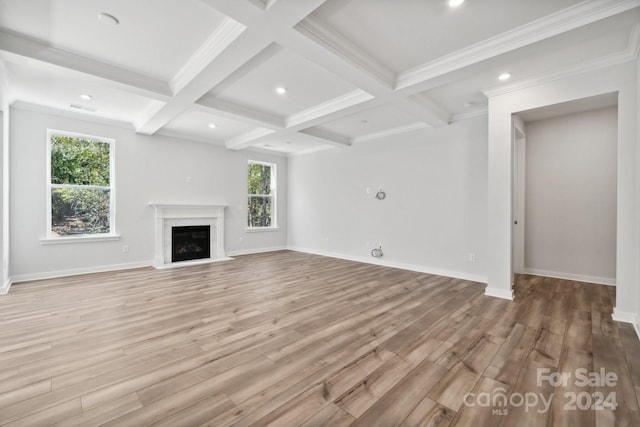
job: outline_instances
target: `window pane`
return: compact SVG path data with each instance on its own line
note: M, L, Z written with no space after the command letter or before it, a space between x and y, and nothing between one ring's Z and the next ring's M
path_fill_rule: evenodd
M271 194L271 166L259 164L249 164L248 175L248 194Z
M64 236L80 234L101 234L110 232L110 190L94 190L59 188L53 188L51 204L52 208L52 236Z
M270 227L272 224L272 201L271 197L249 196L248 201L248 227Z
M51 184L66 184L104 186L110 186L110 157L109 153L110 147L108 143L61 135L51 135Z

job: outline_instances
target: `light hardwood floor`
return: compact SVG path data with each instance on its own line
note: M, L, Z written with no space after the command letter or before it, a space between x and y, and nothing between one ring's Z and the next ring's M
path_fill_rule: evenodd
M483 284L287 251L240 257L228 262L161 271L148 268L18 284L0 299L0 425L29 426L167 425L172 426L210 425L337 426L639 426L640 344L631 326L611 321L613 287L528 276L519 277L515 302L483 296ZM554 388L547 381L537 385L538 367L573 374L579 368L616 373L614 387L577 387L574 379ZM572 393L583 392L581 406L598 394L616 393L617 410L565 410ZM553 398L548 411L541 412L542 404L526 409L515 396ZM511 398L512 406L480 407L481 397L496 396L501 392Z

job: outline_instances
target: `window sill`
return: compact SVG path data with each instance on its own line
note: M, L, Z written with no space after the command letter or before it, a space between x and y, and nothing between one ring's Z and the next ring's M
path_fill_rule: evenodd
M97 236L91 235L87 236L77 237L62 237L44 238L39 240L42 245L52 245L65 244L84 243L106 241L115 241L120 240L120 235L99 235Z
M254 227L252 228L247 228L244 230L248 233L261 232L276 232L280 230L280 228L278 227Z

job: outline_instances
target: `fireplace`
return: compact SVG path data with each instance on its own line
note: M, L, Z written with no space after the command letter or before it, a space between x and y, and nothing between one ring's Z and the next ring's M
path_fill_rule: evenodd
M210 258L210 225L204 226L178 226L172 227L171 250L171 262L177 262L186 261L206 258Z
M154 267L159 268L167 268L227 260L232 259L225 256L224 241L224 205L188 205L151 203L155 211L155 252Z

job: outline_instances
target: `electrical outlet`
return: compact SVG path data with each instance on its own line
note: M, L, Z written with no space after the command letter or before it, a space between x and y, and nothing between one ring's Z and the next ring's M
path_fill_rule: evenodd
M469 257L468 255L469 262L475 262L476 260L476 254L474 253L469 253Z
M128 253L129 251L129 246L127 245L123 245L122 248L122 252L124 253Z
M187 176L186 178L186 182L187 184L191 184L193 180L194 179L190 176Z

